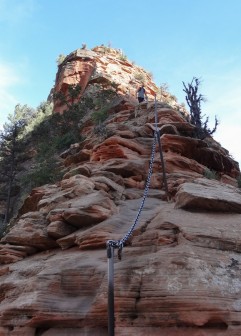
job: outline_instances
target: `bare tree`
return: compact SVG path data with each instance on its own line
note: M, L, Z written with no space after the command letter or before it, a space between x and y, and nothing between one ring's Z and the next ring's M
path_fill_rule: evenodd
M215 132L219 123L216 116L215 117L215 124L213 129L208 128L208 123L209 119L207 116L205 121L203 123L202 118L203 120L204 116L202 116L201 107L201 102L205 101L205 97L203 95L198 93L200 83L200 79L194 77L191 82L186 85L183 81L184 90L183 88L183 90L186 94L186 100L188 105L190 109L190 121L196 128L196 136L201 139L205 138L206 136L211 135Z

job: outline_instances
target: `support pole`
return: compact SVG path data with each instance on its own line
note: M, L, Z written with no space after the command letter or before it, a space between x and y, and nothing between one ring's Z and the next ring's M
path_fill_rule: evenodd
M156 127L157 137L159 148L161 162L163 174L163 179L166 195L167 199L168 198L168 193L169 195L168 188L166 174L164 158L163 157L162 147L160 137L160 132L157 126L157 117L156 98L156 94L155 97L155 121Z
M114 336L115 332L114 330L115 326L114 315L114 247L107 243L107 248L108 268L108 336Z

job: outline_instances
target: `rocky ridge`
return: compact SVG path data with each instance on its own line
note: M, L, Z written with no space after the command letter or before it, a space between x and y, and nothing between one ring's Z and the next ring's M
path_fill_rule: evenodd
M128 98L134 103L136 103L136 99L132 100L136 95L136 90L140 84L144 83L147 95L150 100L154 99L155 94L157 95L157 99L160 99L176 108L185 111L185 109L183 105L178 104L176 98L167 91L165 87L159 88L157 86L152 79L152 74L145 71L142 67L138 66L133 62L130 62L120 49L115 49L103 46L98 46L91 50L85 49L78 49L66 56L62 63L60 63L56 77L56 84L53 90L53 93L62 92L66 94L69 86L77 84L81 85L81 95L89 95L93 96L100 88L100 86L107 87L113 83L117 85L117 92L120 96ZM55 100L54 103L54 111L57 113L62 113L66 107L61 101Z
M82 95L95 94L96 84L106 85L111 80L118 84L118 99L113 102L104 125L104 134L96 133L90 114L83 121L82 128L86 138L82 143L73 145L61 155L65 171L63 180L55 184L35 188L26 199L12 228L0 242L0 335L46 336L107 335L107 272L106 241L110 239L122 239L135 219L142 200L149 168L153 139L155 105L152 100L158 88L144 72L149 101L138 105L134 97L138 80L134 79L135 66L126 60L119 59L120 51L98 47L93 50L78 50L70 54L59 68L56 79L55 91L67 89L68 85L81 83ZM123 251L122 260L115 259L115 315L116 335L214 336L229 335L241 335L241 241L239 233L241 228L241 193L236 180L240 173L237 162L232 159L224 148L211 137L201 140L193 138L193 126L188 122L185 111L171 97L169 106L159 98L156 108L167 179L168 195L164 187L163 174L158 145L156 145L149 191L138 224ZM212 180L205 177L207 169L215 171L219 180ZM56 102L55 113L62 113L65 107ZM129 91L130 81L134 81Z

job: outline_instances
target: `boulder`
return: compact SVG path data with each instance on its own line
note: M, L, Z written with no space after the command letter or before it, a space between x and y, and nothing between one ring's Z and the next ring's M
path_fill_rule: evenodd
M70 234L76 230L77 229L69 224L68 224L63 221L56 221L52 222L48 225L47 230L48 235L54 239L58 239L66 236Z
M176 207L180 208L197 210L214 211L226 213L225 212L241 213L241 191L233 186L224 184L219 182L215 180L201 179L197 179L192 182L187 182L181 185L176 195Z
M21 216L17 224L16 223L10 232L6 234L4 238L3 237L1 241L4 243L8 243L14 245L12 249L18 250L14 246L17 245L30 247L39 250L47 250L50 248L56 247L55 241L48 236L47 231L47 227L48 223L44 216L39 212L35 212L30 212L25 214ZM23 250L24 251L20 251L20 254L25 253L23 254L27 253Z

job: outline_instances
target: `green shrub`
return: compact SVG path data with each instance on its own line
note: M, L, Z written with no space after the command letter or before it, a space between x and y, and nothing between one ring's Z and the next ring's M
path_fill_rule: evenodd
M170 95L169 98L170 96L170 100L172 100L176 102L177 102L177 97L174 95Z
M153 73L152 72L148 72L149 77L153 80Z
M111 52L111 48L109 45L108 47L103 45L102 48L102 50L103 54L107 54Z
M204 177L206 177L208 179L213 179L218 180L218 177L217 172L213 171L215 170L211 170L207 168L204 170Z
M237 179L238 188L241 188L241 175L239 175Z
M7 224L1 219L0 222L0 240L5 234L5 232Z
M106 138L108 135L107 129L105 124L101 123L97 125L94 128L94 132L97 136L104 137Z
M66 57L65 55L61 54L57 57L56 61L58 65L58 66L62 64Z
M143 82L145 79L145 78L144 74L138 71L134 73L134 78L139 81Z
M120 54L118 58L122 61L126 61L127 60L127 56L126 55L122 53L123 54Z
M58 150L61 150L69 148L70 145L76 143L76 142L80 142L83 140L81 136L81 135L78 134L78 132L70 131L66 133L65 134L56 136L54 140L55 145Z
M46 141L39 144L38 151L35 160L33 168L26 174L21 178L21 183L24 189L29 190L36 187L46 184L50 183L54 183L62 178L62 174L60 166L60 162L58 161L58 157L55 155L56 151L56 146L54 142L53 142L50 147L49 143L46 138Z
M108 115L108 108L104 108L100 110L93 113L92 116L92 120L93 120L95 124L99 124L104 122L107 119Z
M59 180L60 180L62 176L60 172L57 168L56 160L55 160L51 158L47 158L49 159L45 161L38 164L34 170L26 177L25 182L27 178L29 183L31 187L30 189L50 183L54 183Z

